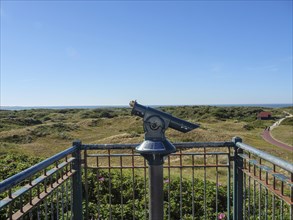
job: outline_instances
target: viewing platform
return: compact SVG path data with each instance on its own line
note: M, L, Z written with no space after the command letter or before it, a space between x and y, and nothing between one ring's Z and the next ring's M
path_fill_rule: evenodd
M75 141L71 147L1 182L0 187L1 198L0 205L0 219L145 219L149 219L149 170L145 159L139 154L135 152L135 147L139 144L98 144L90 145ZM293 219L293 165L290 163L245 144L238 138L233 138L232 141L222 142L199 142L175 143L177 151L166 157L163 166L164 219L232 219L236 220L247 219Z

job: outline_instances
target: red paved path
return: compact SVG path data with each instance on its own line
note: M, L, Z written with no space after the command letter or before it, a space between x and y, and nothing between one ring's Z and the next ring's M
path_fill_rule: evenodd
M280 142L276 140L272 137L271 136L269 131L267 130L266 130L261 134L263 135L261 135L263 139L272 144L285 149L293 151L293 147L290 146L286 144Z

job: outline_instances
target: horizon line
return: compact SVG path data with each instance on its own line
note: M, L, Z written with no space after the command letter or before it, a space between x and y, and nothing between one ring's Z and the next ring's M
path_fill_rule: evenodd
M39 108L44 107L123 107L128 106L130 105L114 104L103 104L99 105L0 105L0 108L5 107L21 107L25 108L30 107L35 107ZM224 105L293 105L293 103L229 103L221 104L217 103L219 104L161 104L163 105L157 104L150 104L151 107L152 106L207 106L211 105L212 106L217 105L215 106ZM148 105L150 105L149 104L145 104Z

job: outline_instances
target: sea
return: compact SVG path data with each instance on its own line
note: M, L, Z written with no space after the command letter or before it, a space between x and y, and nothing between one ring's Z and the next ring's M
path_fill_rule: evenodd
M127 105L91 105L87 106L0 106L0 110L20 110L41 109L94 109L101 108L99 109L108 108L129 108L129 106ZM200 105L197 106L210 106L227 107L255 107L272 108L276 108L293 107L293 106L292 102L291 104L220 104ZM197 105L161 105L163 106L157 105L153 105L150 107L156 107L177 106L195 106Z

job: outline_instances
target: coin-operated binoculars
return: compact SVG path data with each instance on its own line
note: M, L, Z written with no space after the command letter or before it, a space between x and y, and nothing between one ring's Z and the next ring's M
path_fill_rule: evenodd
M152 220L163 220L163 169L164 157L172 153L176 152L176 147L170 142L166 139L165 134L166 129L169 127L181 132L185 133L199 127L199 125L188 122L175 117L169 114L150 107L147 107L139 104L135 101L131 101L130 105L132 108L132 114L143 118L143 123L145 134L145 139L143 143L136 147L136 151L142 155L148 162L149 168L149 187L150 191L149 210L150 208L149 219Z

